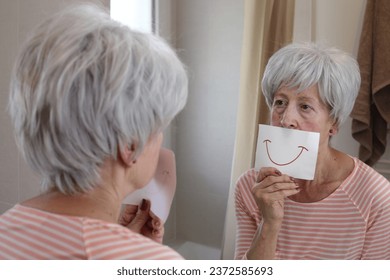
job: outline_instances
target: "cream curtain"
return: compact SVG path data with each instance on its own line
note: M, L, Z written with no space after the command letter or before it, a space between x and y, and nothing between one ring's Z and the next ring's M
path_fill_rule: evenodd
M235 184L239 176L254 165L254 160L256 149L258 126L259 123L268 123L269 112L263 96L261 92L261 78L266 64L270 56L279 48L292 41L294 12L295 0L245 0L243 40L241 62L241 76L238 111L236 135L231 177L231 183L225 225L224 238L222 246L222 259L233 259L234 255L235 241L235 226L234 193Z

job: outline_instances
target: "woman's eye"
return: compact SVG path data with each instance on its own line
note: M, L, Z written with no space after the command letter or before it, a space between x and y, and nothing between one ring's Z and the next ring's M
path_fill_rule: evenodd
M307 111L311 109L311 106L310 106L306 104L302 104L301 106L302 110Z
M283 100L275 100L274 102L274 106L278 107L285 106L287 102Z

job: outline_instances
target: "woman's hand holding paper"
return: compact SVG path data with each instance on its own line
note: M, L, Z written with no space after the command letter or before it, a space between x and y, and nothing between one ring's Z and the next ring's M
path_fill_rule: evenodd
M141 234L159 243L162 243L164 232L164 225L160 218L159 218L150 210L151 206L151 202L148 200L143 200L140 207L136 205L126 204L119 218L119 224L123 225L133 231Z
M252 190L256 202L261 212L264 223L281 223L284 211L284 199L299 192L298 186L290 176L286 175L282 175L277 169L270 167L266 168L261 168L258 174L257 181Z

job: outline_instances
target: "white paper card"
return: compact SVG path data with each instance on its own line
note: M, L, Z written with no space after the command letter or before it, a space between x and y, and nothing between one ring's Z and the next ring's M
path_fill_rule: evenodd
M140 205L143 198L151 201L151 211L165 223L168 217L176 188L176 169L174 153L167 149L161 148L158 163L155 174L151 181L143 188L136 191L127 196L123 201L122 204Z
M255 168L268 167L274 167L284 174L286 174L295 178L310 180L314 178L318 153L319 139L320 134L316 132L310 132L265 125L259 125Z

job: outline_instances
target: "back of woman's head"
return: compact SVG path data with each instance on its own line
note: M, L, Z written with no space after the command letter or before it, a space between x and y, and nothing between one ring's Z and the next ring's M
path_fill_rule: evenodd
M125 145L136 144L135 157L139 155L147 141L155 134L162 131L185 105L187 97L187 77L184 67L172 49L161 39L153 35L136 32L111 19L103 9L89 5L75 6L51 17L35 29L25 43L17 59L12 76L9 109L15 129L16 137L25 158L32 168L43 176L44 187L54 187L64 193L84 192L93 187L99 182L99 168L108 157L116 158L119 149Z
M336 48L330 48L312 43L293 43L282 48L275 53L269 60L265 70L262 82L262 90L267 102L268 106L271 107L275 92L282 86L286 86L289 88L297 88L298 93L314 85L317 85L320 96L323 102L330 107L330 116L335 119L339 125L343 123L349 115L352 109L360 87L360 75L358 63L351 55Z

